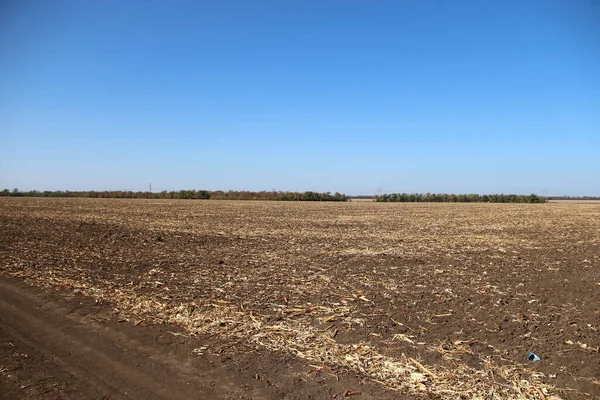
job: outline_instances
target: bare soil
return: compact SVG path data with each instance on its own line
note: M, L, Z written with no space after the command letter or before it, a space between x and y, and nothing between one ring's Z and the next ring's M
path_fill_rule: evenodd
M304 361L263 353L242 345L232 345L234 350L219 358L196 350L213 346L215 339L191 337L176 326L160 325L149 327L132 324L109 316L115 314L110 309L81 295L72 296L68 301L58 293L50 294L26 285L13 278L1 277L0 282L0 352L2 356L0 398L9 399L269 399L333 398L338 393L343 393L345 387L360 387L367 396L390 398L379 388L366 386L353 377L341 378L323 374L310 382L301 378L302 374L310 374L311 369Z
M219 202L65 199L0 199L1 330L4 361L0 367L3 396L25 398L160 398L341 398L357 391L355 398L549 398L580 399L600 397L600 204L440 204ZM539 362L526 361L531 350L542 358Z

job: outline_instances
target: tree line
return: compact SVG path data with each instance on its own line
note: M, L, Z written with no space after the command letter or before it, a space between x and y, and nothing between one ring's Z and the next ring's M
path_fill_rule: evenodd
M84 198L118 198L141 199L181 199L198 200L202 199L223 200L261 200L284 201L332 201L343 202L353 199L372 198L378 202L479 202L502 203L546 203L548 198L534 194L525 195L509 194L460 194L400 193L384 194L380 196L349 196L340 193L305 191L307 192L277 191L224 191L194 190L162 191L158 192L118 190L108 191L21 191L16 188L12 190L5 189L0 192L0 196L23 197L61 197ZM559 197L551 197L551 199L600 199L592 196L576 197L563 196Z
M339 202L348 201L349 197L344 194L339 193L306 191L307 192L273 191L235 191L231 190L227 191L191 190L169 191L154 192L146 191L123 191L119 190L111 191L21 191L16 188L11 191L7 189L0 191L0 196L23 197L60 197L83 198L127 198L131 199L135 198L140 199L185 199L242 200L261 200L284 201L335 201Z
M548 199L551 200L600 200L600 196L549 196Z
M374 197L377 202L474 202L507 203L545 203L549 200L545 197L539 196L535 194L526 195L508 194L452 194L410 193L393 193Z

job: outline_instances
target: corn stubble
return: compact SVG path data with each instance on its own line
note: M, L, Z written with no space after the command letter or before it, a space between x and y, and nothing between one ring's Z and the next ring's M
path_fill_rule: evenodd
M119 318L138 324L177 324L191 335L216 335L224 345L237 342L306 359L317 369L333 374L355 373L394 391L438 398L529 399L587 398L600 395L600 386L597 380L600 314L594 304L600 304L600 204L423 204L172 201L64 199L0 199L2 273L20 277L33 284L81 293L112 306ZM530 363L525 358L531 349L542 356L542 362Z

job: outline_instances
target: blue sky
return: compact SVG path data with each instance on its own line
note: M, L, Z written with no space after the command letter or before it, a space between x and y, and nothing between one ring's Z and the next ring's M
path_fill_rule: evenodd
M151 181L155 190L200 189L338 191L349 194L373 194L381 185L384 192L546 193L556 195L600 195L600 2L587 0L417 1L187 1L54 1L0 0L0 188L51 190L145 189Z

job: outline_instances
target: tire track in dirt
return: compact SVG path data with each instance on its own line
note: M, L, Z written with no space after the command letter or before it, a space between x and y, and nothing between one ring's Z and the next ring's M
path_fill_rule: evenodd
M62 372L62 376L72 376L71 386L76 386L78 390L65 397L70 398L153 399L234 398L244 398L242 389L220 377L217 385L209 372L201 376L191 365L164 354L158 354L125 334L88 320L51 301L40 299L22 288L0 278L0 320L4 333L12 339L41 354ZM265 398L253 393L253 398Z

